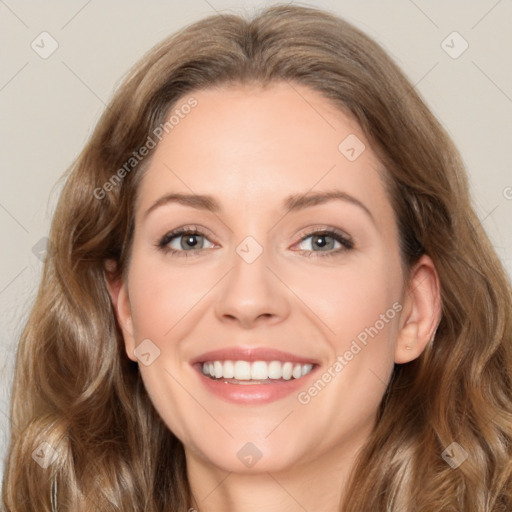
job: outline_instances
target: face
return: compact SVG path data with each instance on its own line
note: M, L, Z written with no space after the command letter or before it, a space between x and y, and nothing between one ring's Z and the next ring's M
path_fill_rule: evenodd
M383 184L381 165L358 125L321 96L306 87L277 84L266 89L240 86L204 90L193 94L198 104L169 131L158 145L138 191L132 252L126 279L116 292L116 306L129 357L137 362L151 401L171 431L184 443L188 460L234 472L279 471L346 453L368 435L394 365L409 306L400 260L396 220ZM414 344L410 359L418 355Z

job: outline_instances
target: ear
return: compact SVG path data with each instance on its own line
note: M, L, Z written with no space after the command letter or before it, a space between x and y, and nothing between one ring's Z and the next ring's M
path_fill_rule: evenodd
M105 278L107 287L113 306L119 326L120 326L125 344L125 349L128 356L132 361L138 361L134 355L135 345L135 339L133 331L133 326L132 317L128 293L127 284L116 274L115 270L117 266L116 262L108 259L105 263Z
M420 356L427 346L433 339L441 318L441 294L439 277L434 264L429 256L423 255L411 270L410 276L405 295L405 303L395 347L395 363L401 364L409 362Z

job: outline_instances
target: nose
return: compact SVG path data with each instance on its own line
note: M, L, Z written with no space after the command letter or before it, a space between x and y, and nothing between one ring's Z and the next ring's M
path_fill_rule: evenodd
M289 316L290 308L290 302L291 294L271 262L267 253L264 249L255 261L248 262L236 252L233 258L233 267L222 282L217 300L215 304L215 312L218 319L225 323L235 323L246 329L253 328L261 324L269 325L279 323Z

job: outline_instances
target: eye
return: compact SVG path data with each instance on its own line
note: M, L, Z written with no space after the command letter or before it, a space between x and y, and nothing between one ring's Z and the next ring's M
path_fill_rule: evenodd
M346 251L353 249L354 244L351 238L347 235L336 229L323 229L310 232L300 240L299 246L303 246L299 252L303 255L309 257L318 257L333 256ZM318 248L320 250L314 250Z
M308 233L300 239L298 252L307 257L321 257L334 256L347 251L353 249L354 244L350 236L336 229L316 229ZM180 257L187 257L200 255L203 249L210 249L216 246L211 242L205 233L195 226L184 226L168 233L161 238L156 245L161 251Z
M195 255L203 249L207 248L211 248L215 245L210 241L204 233L195 227L184 226L183 227L168 233L158 242L157 246L164 252L174 254L174 255L187 257L191 255ZM209 246L206 244L212 244Z

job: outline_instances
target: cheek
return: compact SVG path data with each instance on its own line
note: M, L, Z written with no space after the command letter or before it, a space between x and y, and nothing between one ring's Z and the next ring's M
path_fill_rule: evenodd
M323 326L322 330L336 352L347 350L347 342L356 338L361 332L364 339L365 329L375 325L379 331L391 338L392 331L389 327L397 315L397 306L392 307L401 297L402 282L400 264L394 259L383 254L357 263L321 269L311 269L307 272L287 271L284 277L296 295L308 308L300 308L306 312L314 323Z
M205 293L213 284L215 280L211 270L167 265L163 262L158 262L134 258L132 264L129 278L130 302L135 336L139 339L146 337L153 337L157 340L162 340L174 335L173 329L182 319L186 323L189 316L199 304Z
M202 422L204 412L189 394L188 376L181 340L193 331L194 315L201 298L205 291L204 275L177 267L172 268L164 263L133 253L128 279L133 328L136 346L144 340L151 340L150 351L152 356L157 355L148 366L144 364L143 358L139 363L139 369L146 390L153 405L169 428L182 442L190 443L190 425Z
M328 423L348 430L360 428L375 412L382 398L394 366L394 348L400 314L403 280L400 264L395 247L380 246L358 254L344 265L311 274L303 273L303 277L294 283L294 291L315 311L317 325L322 324L326 340L330 345L329 349L330 357L324 371L310 387L303 389L297 398L306 411L316 411L319 417L328 418Z
M384 253L359 261L359 265L352 265L308 276L295 283L294 290L314 311L314 321L322 327L330 356L325 368L310 388L302 389L297 399L308 410L316 409L333 424L349 429L359 425L373 415L381 400L394 367L394 348L402 306L401 302L402 276L399 261Z

